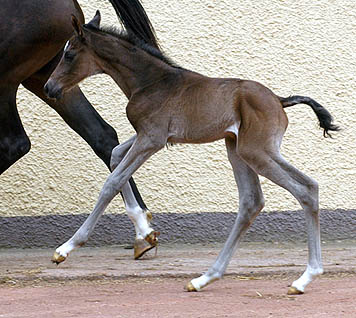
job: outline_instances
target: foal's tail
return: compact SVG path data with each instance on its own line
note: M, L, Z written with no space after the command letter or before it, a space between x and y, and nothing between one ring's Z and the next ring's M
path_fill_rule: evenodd
M333 118L329 112L321 105L311 98L303 96L299 96L292 96L285 98L279 97L281 103L284 108L293 106L297 104L306 104L311 107L318 118L320 125L320 127L324 129L324 134L323 132L324 137L331 137L328 131L338 131L341 129L332 123L333 122Z

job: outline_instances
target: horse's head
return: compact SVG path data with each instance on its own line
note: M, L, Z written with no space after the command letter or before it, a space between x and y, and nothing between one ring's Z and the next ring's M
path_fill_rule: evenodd
M54 71L51 75L44 87L45 94L50 98L59 99L65 91L68 91L81 81L90 76L96 74L101 73L101 70L95 61L95 58L89 44L90 38L85 30L76 17L72 14L72 23L74 31L74 36L65 44L63 55L59 63ZM99 28L101 18L99 10L97 11L94 17L87 25Z

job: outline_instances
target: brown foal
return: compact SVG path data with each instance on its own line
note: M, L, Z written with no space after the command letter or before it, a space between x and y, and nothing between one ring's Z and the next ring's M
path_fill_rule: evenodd
M229 78L211 78L176 66L157 49L137 39L129 29L120 33L110 30L100 29L100 14L98 11L92 21L82 26L74 16L72 19L75 35L70 39L60 63L44 87L49 97L56 98L85 78L94 74L105 73L111 76L129 99L126 109L128 119L136 131L136 135L113 150L111 164L113 170L104 185L92 214L71 239L71 247L66 243L55 251L59 262L64 260L72 248L82 245L86 241L98 219L112 199L116 196L132 175L148 158L161 149L168 143L206 143L225 138L228 157L233 169L239 192L239 212L230 234L223 248L212 267L203 275L189 282L186 287L188 291L197 291L215 280L221 278L242 236L265 205L258 175L262 175L290 192L299 202L305 212L307 224L309 256L307 268L301 277L294 282L287 293L294 294L304 293L305 286L322 273L319 220L318 193L317 183L286 162L280 154L280 146L288 121L284 108L300 103L311 106L318 118L325 135L329 135L329 131L339 130L332 123L332 118L326 109L308 97L296 96L281 98L259 83L251 81Z

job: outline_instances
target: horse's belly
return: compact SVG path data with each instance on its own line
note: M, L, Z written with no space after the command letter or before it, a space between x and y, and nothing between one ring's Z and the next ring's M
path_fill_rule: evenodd
M190 127L190 129L177 129L169 132L168 142L175 143L190 143L195 144L208 143L216 141L224 138L232 134L237 136L239 124L234 122L232 125L227 125L218 127L213 125L204 128L200 127Z

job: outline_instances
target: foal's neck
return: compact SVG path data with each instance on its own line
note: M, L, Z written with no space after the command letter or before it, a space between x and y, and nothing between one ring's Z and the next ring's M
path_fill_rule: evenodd
M93 49L100 60L99 63L103 70L103 72L111 76L129 100L133 95L154 84L161 81L170 74L172 74L176 70L170 65L141 48L123 39L117 38L110 36L98 36L93 45Z

